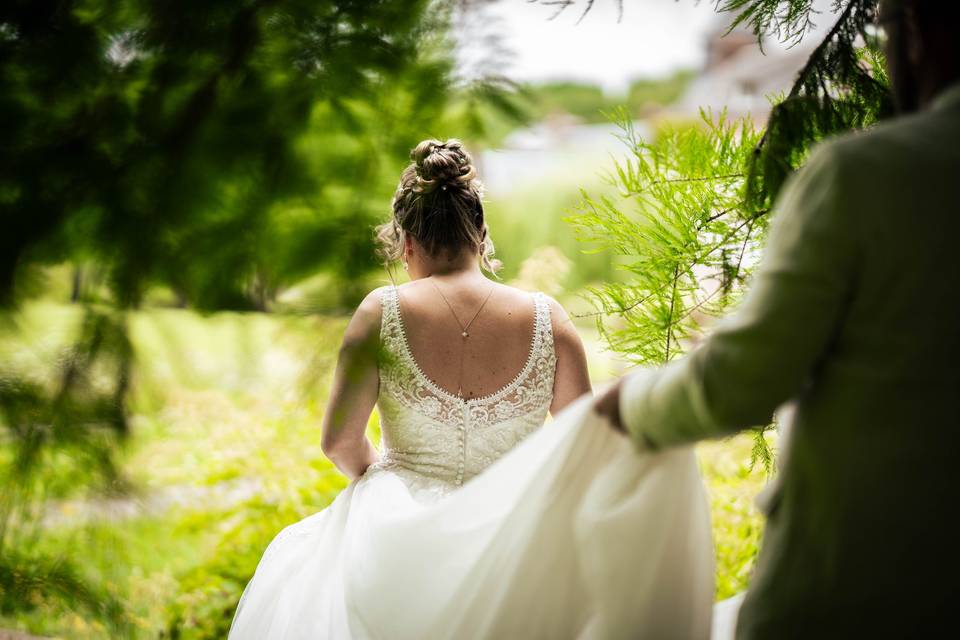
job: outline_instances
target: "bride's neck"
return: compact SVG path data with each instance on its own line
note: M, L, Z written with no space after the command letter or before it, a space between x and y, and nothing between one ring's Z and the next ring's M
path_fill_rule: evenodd
M454 256L445 256L423 261L417 266L416 272L411 271L411 278L416 279L432 276L446 278L465 276L482 276L478 256L474 253L464 252Z

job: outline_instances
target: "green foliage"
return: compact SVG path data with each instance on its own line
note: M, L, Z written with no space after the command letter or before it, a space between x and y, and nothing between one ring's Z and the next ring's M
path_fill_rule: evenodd
M716 7L718 12L728 12L736 14L729 27L730 31L739 26L749 26L759 38L769 35L776 36L785 41L799 42L813 25L811 14L814 8L814 0L718 0Z
M473 141L494 147L500 144L504 138L519 125L528 124L539 116L535 105L535 91L528 86L498 75L494 74L471 81L455 91L444 114L434 125L434 130L447 131L451 135L435 136L439 138L454 137L467 141Z
M90 580L81 574L75 561L67 557L35 552L25 552L15 549L6 549L0 560L0 614L6 615L33 610L46 606L54 605L84 612L91 619L102 622L113 637L125 637L130 631L129 622L126 618L124 606L113 592L98 585L92 585Z
M630 152L625 162L616 161L607 179L620 196L594 198L585 189L570 221L590 250L612 255L627 277L588 288L599 329L611 349L638 364L665 363L685 353L709 328L710 323L738 301L762 248L768 225L768 209L755 207L755 201L747 196L747 168L762 137L748 117L730 123L722 113L717 117L702 111L699 125L666 125L651 143L638 138L627 110L621 109L610 114L623 133L620 137ZM756 430L751 466L759 460L769 475L773 466L763 429Z
M651 110L671 105L682 96L690 81L696 76L692 70L680 70L667 77L651 79L639 79L631 82L626 98L626 105L629 111L639 118Z
M612 253L629 276L620 282L608 282L588 290L595 304L598 327L614 350L639 363L663 363L683 353L683 342L700 331L703 319L717 315L733 301L752 264L751 259L766 228L765 211L752 209L744 198L744 170L759 136L748 120L732 122L703 113L701 126L666 125L652 144L639 138L625 109L612 114L623 132L621 138L630 151L627 161L617 161L607 180L620 191L618 198L594 198L584 190L575 215L568 218L590 250ZM619 322L613 326L604 319L615 314Z
M63 455L43 460L49 477L37 484L45 499L30 501L31 517L15 522L17 535L1 556L6 574L37 577L0 586L7 608L0 612L0 628L24 628L37 635L77 638L157 637L178 615L188 636L193 626L216 624L218 607L240 595L225 571L248 571L244 584L270 537L284 526L325 506L345 482L321 452L319 427L330 376L345 318L225 312L207 316L179 309L152 309L128 313L128 330L138 358L133 365L127 403L129 429L135 434L114 458L118 476L132 482L134 493L106 496L89 489L90 477L74 476L74 456ZM84 326L83 309L75 305L33 302L23 307L18 334L0 342L0 357L27 371L70 345ZM44 568L55 565L69 569L76 582L65 582ZM117 620L96 618L112 611L106 604L118 604ZM211 588L199 587L205 575ZM249 546L240 544L249 535Z
M113 454L127 440L128 426L124 404L132 362L132 350L127 340L124 315L88 308L81 318L76 337L69 347L60 350L53 371L42 368L28 372L0 369L0 423L5 427L0 452L0 482L4 486L0 507L0 608L3 612L28 611L51 600L86 610L88 615L118 629L122 626L123 615L115 595L97 580L78 571L70 554L54 550L38 551L34 542L43 536L42 517L45 504L50 499L87 487L108 492L124 486Z
M274 490L274 494L283 497L278 501L258 497L221 514L220 518L231 523L208 559L184 574L179 581L179 595L169 604L167 616L167 634L170 638L190 640L214 640L226 637L242 591L252 576L266 547L282 528L326 507L346 484L345 479L331 467L325 472L318 473L309 486L284 487L282 492ZM204 514L196 518L194 526L207 526L211 514Z
M548 185L540 184L532 188L513 189L506 197L491 200L485 211L499 258L503 260L504 267L500 275L507 281L520 276L525 264L544 247L554 247L574 263L568 273L562 275L562 286L569 291L577 290L585 284L608 278L612 273L609 257L598 254L586 254L581 251L575 235L563 221L562 212L578 203L578 190L569 183L582 176L578 172L576 177L566 180L561 176L555 176Z
M727 310L743 291L751 269L761 254L768 216L787 177L803 163L811 147L823 137L869 125L891 112L892 104L878 44L869 27L876 19L877 0L837 0L834 5L835 21L810 56L787 94L776 99L764 132L755 132L746 120L733 125L704 114L705 130L666 130L652 143L636 139L625 110L614 111L613 118L625 132L622 138L632 156L625 164L617 163L610 178L630 207L606 197L594 198L584 191L578 214L570 219L594 249L622 258L628 278L590 290L598 316L598 324L614 350L639 363L663 363L677 356L704 334L711 320ZM720 0L717 11L735 13L730 29L747 24L758 37L758 47L766 35L797 43L812 27L813 0ZM769 475L776 466L764 436L769 426L757 431L750 466L760 463Z
M492 108L478 122L501 110L513 115L496 92L510 88L492 80L453 89L453 48L449 38L451 2L424 0L378 3L291 0L227 2L73 0L65 2L7 2L0 9L0 115L6 123L0 138L0 338L9 345L24 336L22 306L57 285L48 276L50 265L73 265L71 300L81 303L86 320L67 345L27 368L5 358L0 366L0 469L4 490L0 508L0 554L4 557L48 534L37 523L49 499L86 491L115 492L130 489L117 468L116 454L127 439L131 388L143 388L131 373L135 357L127 333L129 312L152 297L203 310L272 308L284 289L323 270L333 278L331 305L353 304L362 294L363 281L353 277L374 267L370 227L382 216L410 147L444 119L449 95L461 92ZM36 336L23 349L40 348L46 337ZM296 309L310 311L310 301L299 300ZM16 602L16 593L6 591L6 603Z
M337 231L347 231L355 220L325 215L314 195L330 182L376 185L369 159L410 147L411 124L425 126L443 106L436 98L449 85L450 56L433 46L443 23L425 19L426 0L370 5L352 2L287 0L283 2L145 2L7 2L0 18L5 27L0 47L1 114L16 125L5 129L1 155L0 211L5 227L0 268L0 295L11 301L16 276L33 263L94 256L108 268L112 292L121 305L137 304L149 284L166 282L196 306L248 308L257 298L248 290L262 261L261 242L275 230L265 213L278 204L308 206L314 215L297 218L299 231L309 237L338 220ZM340 157L339 171L317 172L299 146L303 136L322 136L329 131L349 131L367 146L347 157L343 149L324 141L333 168ZM394 116L410 124L383 140L384 130L373 130L371 114ZM319 245L312 252L315 267L328 256Z
M725 440L700 443L697 447L697 456L700 469L708 489L716 563L716 599L721 600L743 592L748 586L751 572L756 560L763 529L763 518L755 503L756 496L765 486L768 477L756 472L750 460L752 450L757 449L757 437L752 434L739 434ZM769 450L773 445L773 438L764 440Z
M16 125L5 129L0 154L0 217L7 231L0 242L0 300L7 303L30 294L25 285L32 264L97 262L113 299L121 306L137 305L150 287L161 283L175 291L180 302L205 309L265 308L282 287L324 268L350 277L374 266L369 227L381 217L409 149L444 121L451 96L472 106L455 114L463 117L488 104L489 112L469 120L479 128L498 111L521 118L513 104L502 96L513 88L498 78L480 78L466 86L454 85L450 22L453 3L447 0L406 0L391 3L285 0L278 2L123 2L80 0L68 3L12 2L0 9L0 115ZM480 134L458 120L456 135L468 137Z
M50 380L5 374L0 379L0 416L11 431L8 465L0 469L0 475L10 483L27 491L43 489L39 486L31 489L34 479L44 476L44 462L65 452L75 459L77 471L95 469L106 483L117 479L109 452L116 440L125 436L128 430L123 405L131 363L131 349L127 339L124 316L87 308L76 341L59 354L59 364ZM93 436L89 438L72 426L82 422Z
M868 27L876 23L878 0L836 0L833 5L836 16L832 26L811 54L787 95L777 101L769 117L765 132L748 167L749 174L747 196L755 207L769 207L788 176L802 164L810 147L823 137L865 127L892 113L893 105L876 37ZM718 10L737 13L730 26L748 25L759 38L769 34L798 43L812 27L813 0L724 0L718 3Z
M605 97L601 87L589 84L567 81L565 82L551 82L538 85L533 89L535 93L535 99L542 114L547 115L558 113L569 113L590 122L598 122L603 120L600 110L608 105L610 101Z
M600 123L608 120L604 113L624 105L635 118L642 117L652 109L669 105L680 97L693 76L692 72L684 70L663 78L640 78L631 83L625 96L613 96L605 94L600 86L576 81L549 82L520 85L515 93L509 99L518 106L527 117L538 120L558 114L571 114L588 123Z

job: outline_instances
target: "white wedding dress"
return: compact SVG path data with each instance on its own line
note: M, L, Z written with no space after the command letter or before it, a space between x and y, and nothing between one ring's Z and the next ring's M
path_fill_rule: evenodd
M536 325L526 364L511 383L489 396L465 400L446 392L422 374L407 345L395 286L383 288L379 406L383 441L382 459L344 489L329 507L283 529L268 546L239 603L229 636L232 640L296 638L415 639L709 638L714 590L714 563L706 495L691 447L641 455L581 398L544 426L551 401L556 361L548 302L542 294L534 294Z

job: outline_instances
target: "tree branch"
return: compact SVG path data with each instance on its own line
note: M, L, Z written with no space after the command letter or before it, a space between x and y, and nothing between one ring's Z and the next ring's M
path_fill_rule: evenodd
M677 291L677 287L679 276L679 264L677 264L674 269L670 302L669 315L668 320L666 340L664 363L669 362L671 342L673 331L674 322L673 317L675 306Z
M690 268L694 265L699 264L733 237L746 225L753 225L757 219L769 213L770 209L765 209L744 220L724 236L723 238L689 262ZM622 306L618 309L610 309L580 314L573 314L573 317L580 318L594 317L611 313L626 314L664 291L669 284L665 284L626 306Z
M811 53L804 65L798 73L789 93L781 104L797 97L805 84L808 76L819 62L829 44L839 33L845 22L849 20L856 6L856 2L850 1L833 26L820 43ZM774 107L767 121L767 127L754 149L754 154L758 155L766 142L770 124L778 107Z

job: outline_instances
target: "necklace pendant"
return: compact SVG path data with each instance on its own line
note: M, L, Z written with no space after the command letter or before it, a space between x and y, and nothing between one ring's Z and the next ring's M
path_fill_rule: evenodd
M462 337L465 339L468 338L469 335L467 331L463 331L462 333Z

